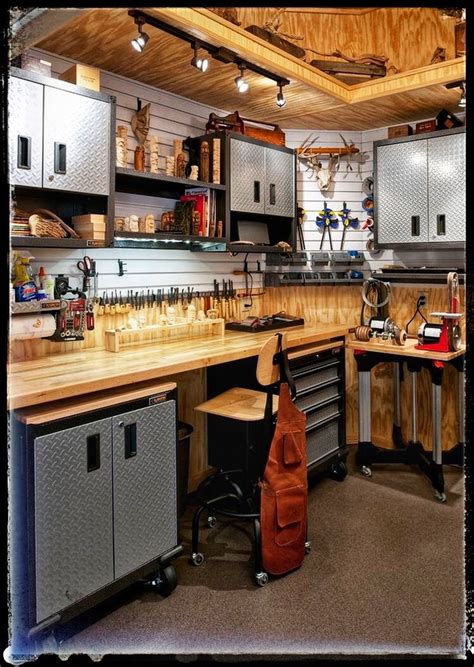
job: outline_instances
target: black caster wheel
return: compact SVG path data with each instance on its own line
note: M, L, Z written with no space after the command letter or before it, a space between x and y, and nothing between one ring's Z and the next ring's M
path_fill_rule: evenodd
M305 544L305 554L309 554L311 552L312 548L312 544L310 541L306 541Z
M269 579L269 577L267 573L262 571L255 574L255 580L258 586L263 586L268 583Z
M366 477L370 478L372 475L372 471L370 467L364 465L364 466L361 467L361 473Z
M99 662L103 659L104 655L105 654L89 654L89 658L92 660L90 661Z
M176 587L177 583L177 578L175 568L171 565L169 565L160 570L156 578L149 583L156 589L158 593L164 597L166 597L170 595Z
M332 464L329 472L329 476L333 479L337 481L343 481L347 475L348 469L347 471L347 466L344 460L340 460Z
M446 501L446 495L444 492L440 492L437 490L435 490L434 494L437 501L441 503L447 502Z
M204 561L204 556L202 553L198 552L193 552L191 556L191 562L196 566L201 566Z
M209 516L207 520L207 524L209 528L212 528L216 526L217 520L215 516Z

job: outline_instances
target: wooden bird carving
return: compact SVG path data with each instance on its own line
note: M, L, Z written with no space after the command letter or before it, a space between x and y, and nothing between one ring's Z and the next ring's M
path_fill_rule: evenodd
M140 146L145 143L149 129L150 123L150 108L151 104L149 103L143 107L135 113L131 120L131 127L134 134Z

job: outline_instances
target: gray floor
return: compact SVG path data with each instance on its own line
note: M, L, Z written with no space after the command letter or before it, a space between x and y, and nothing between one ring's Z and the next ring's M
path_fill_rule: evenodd
M199 654L213 654L215 660L236 661L263 654L277 660L286 656L319 656L323 654L396 654L460 655L464 653L464 544L463 475L457 468L445 468L447 503L436 503L430 484L417 469L406 466L374 466L372 479L366 479L353 468L351 453L349 476L341 483L325 478L310 489L309 518L313 548L300 569L261 588L254 586L250 556L250 524L237 524L222 517L215 528L201 531L206 562L199 568L189 565L190 511L185 514L181 532L186 555L175 561L179 585L169 598L163 599L152 590L137 586L120 595L113 603L91 613L61 645L60 653L116 654L123 653L181 654L186 661Z

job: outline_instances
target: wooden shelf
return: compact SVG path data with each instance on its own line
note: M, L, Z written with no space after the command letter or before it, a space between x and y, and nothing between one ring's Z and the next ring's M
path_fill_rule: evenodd
M75 248L90 248L107 247L106 242L104 241L96 241L84 239L60 238L38 237L11 237L11 245L13 248L24 247L52 247Z
M140 185L145 188L155 187L160 183L167 190L174 188L182 191L186 188L207 188L215 190L226 191L226 185L193 180L186 178L181 178L160 173L157 174L148 172L143 172L128 168L124 168L116 167L116 181L118 186L116 190L121 191L124 186L128 186L135 188Z

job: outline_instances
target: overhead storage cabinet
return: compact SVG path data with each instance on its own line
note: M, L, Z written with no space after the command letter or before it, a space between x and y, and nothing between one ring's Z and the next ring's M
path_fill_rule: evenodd
M111 184L111 160L113 156L111 143L112 117L112 106L110 96L79 88L70 84L51 79L51 84L45 83L45 77L16 70L9 80L9 159L10 183L16 185L109 196Z
M230 211L236 211L290 217L294 217L295 207L295 160L293 152L288 149L284 150L266 146L246 140L231 138L229 142L230 158Z
M374 192L375 238L376 245L381 248L414 247L434 247L441 244L451 247L461 247L465 241L466 210L465 205L465 133L463 128L417 136L374 142L374 167L375 179Z

